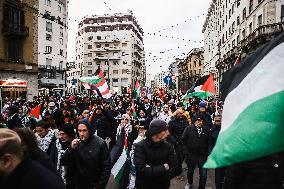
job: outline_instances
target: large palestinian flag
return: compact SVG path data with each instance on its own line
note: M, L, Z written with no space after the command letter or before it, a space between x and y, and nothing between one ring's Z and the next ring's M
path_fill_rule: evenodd
M197 80L193 87L191 87L184 96L183 99L187 99L193 97L193 96L197 97L201 99L204 99L210 96L212 96L216 94L215 86L214 83L214 79L212 74L206 76L204 76Z
M99 74L96 76L88 77L84 77L80 78L80 81L83 82L88 83L96 87L99 91L103 98L108 99L110 99L112 95L111 94L109 90L109 88L105 79L104 78L103 74L100 68L99 67L100 71L99 69Z
M279 152L284 150L284 60L284 33L267 44L260 48L253 54L235 66L228 72L224 74L224 80L221 89L223 97L225 97L222 122L222 127L216 144L204 167L209 168L221 167L240 162L251 160Z
M112 169L111 170L112 175L113 173L114 178L117 183L121 183L122 180L125 175L125 166L127 159L127 149L128 151L127 143L127 139L125 127L122 128L123 132L120 132L119 136L116 137L118 138L123 137L123 149L118 159L116 158L112 158L117 160Z

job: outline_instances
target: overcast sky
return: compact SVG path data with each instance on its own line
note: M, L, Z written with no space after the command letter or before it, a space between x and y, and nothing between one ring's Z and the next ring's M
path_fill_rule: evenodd
M128 10L132 10L134 15L144 31L144 43L147 72L154 73L160 72L166 70L171 62L173 62L175 58L182 58L193 48L203 46L203 39L202 28L211 0L69 0L69 20L68 49L68 61L74 61L75 49L75 41L78 25L78 20L87 15L103 14L124 13Z

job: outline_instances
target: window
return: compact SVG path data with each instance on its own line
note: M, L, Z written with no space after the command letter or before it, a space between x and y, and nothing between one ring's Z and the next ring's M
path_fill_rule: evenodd
M60 36L63 37L63 29L64 28L60 27Z
M105 44L105 47L109 47L110 45L109 44Z
M88 62L88 65L92 65L92 62Z
M232 16L234 13L234 3L232 6Z
M119 65L119 62L118 61L114 61L114 65Z
M118 79L113 78L113 82L118 82Z
M232 25L232 33L234 33L235 29L235 22L233 22Z
M92 75L92 70L88 70L88 75Z
M246 32L244 28L242 31L242 38L243 40L246 36Z
M64 50L60 49L60 55L63 56L63 51Z
M63 45L63 38L60 38L59 40L61 45Z
M240 0L237 0L237 7L241 6L240 5Z
M237 39L237 45L240 41L240 36L238 34Z
M97 44L96 47L97 48L101 48L101 44Z
M128 78L122 78L121 81L123 83L128 83Z
M281 8L281 22L284 22L284 5L282 5Z
M88 53L88 57L92 57L92 53Z
M46 46L45 54L46 52L46 54L50 54L52 51L52 47L50 46Z
M127 63L127 61L123 61L123 64L126 65Z
M232 49L235 45L235 40L233 40L232 43Z
M45 5L50 6L51 6L51 0L45 0Z
M52 41L52 35L47 33L46 36L46 40L48 41Z
M243 11L243 20L247 19L246 18L246 8L244 8Z
M61 5L58 4L57 10L61 13L62 12L62 8Z
M229 11L229 20L231 17L231 8Z
M113 53L114 57L118 57L118 53L116 52Z
M253 28L252 27L252 23L250 23L249 26L249 32L251 35Z
M240 23L240 17L238 15L237 20L237 27Z
M113 74L118 74L118 70L113 70Z
M249 7L249 13L251 13L253 9L253 0L250 0Z
M122 74L127 74L128 73L128 69L122 69Z
M97 36L97 40L101 40L101 36Z
M88 49L92 49L92 45L88 45Z
M52 59L46 58L46 66L51 66L52 62Z
M52 32L52 23L50 22L46 22L46 31L48 32Z
M258 26L261 26L262 24L262 14L258 16Z
M122 47L127 47L127 43L122 43Z
M59 64L59 69L62 70L63 66L63 61L60 61Z

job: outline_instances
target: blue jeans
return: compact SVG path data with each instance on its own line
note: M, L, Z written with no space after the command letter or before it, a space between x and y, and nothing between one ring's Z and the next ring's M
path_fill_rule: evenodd
M197 189L205 189L206 182L207 178L207 169L203 168L202 167L201 165L199 168L198 166L199 170L199 188ZM191 186L193 182L194 169L195 171L196 166L192 166L188 165L188 173L187 171L188 182Z

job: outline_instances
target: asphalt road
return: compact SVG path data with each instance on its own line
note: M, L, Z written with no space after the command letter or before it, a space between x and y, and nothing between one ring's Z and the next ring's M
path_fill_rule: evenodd
M182 181L175 178L171 181L171 185L170 189L184 189L185 186L187 182L186 172L187 173L185 169L181 175L184 177L184 180ZM207 175L206 189L215 189L214 182L214 170L208 170ZM198 189L199 176L198 172L198 168L197 167L194 174L194 178L193 189ZM108 184L106 188L109 189L118 189L118 187L115 183L113 178L111 175L111 177ZM185 168L185 164L184 167Z

